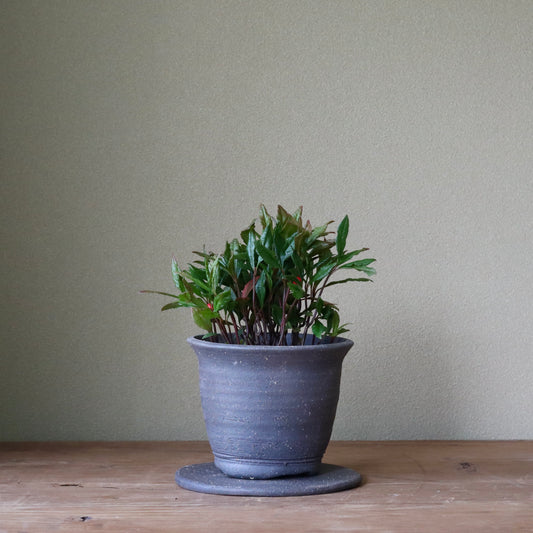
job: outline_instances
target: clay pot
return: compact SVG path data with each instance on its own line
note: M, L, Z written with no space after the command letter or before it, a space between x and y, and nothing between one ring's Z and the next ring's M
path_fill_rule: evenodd
M267 479L290 475L315 474L319 471L322 458L330 439L339 396L342 363L353 342L348 339L336 337L331 343L313 345L313 338L304 346L259 346L235 345L203 340L198 336L187 339L198 356L201 400L208 437L214 456L215 465L227 476L250 479Z

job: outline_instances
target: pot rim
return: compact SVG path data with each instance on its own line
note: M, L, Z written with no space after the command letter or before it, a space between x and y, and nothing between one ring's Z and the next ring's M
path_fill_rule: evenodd
M203 335L195 335L187 338L187 342L193 346L195 345L208 347L213 350L219 351L236 350L261 352L286 351L326 351L339 348L341 346L346 346L349 350L354 344L353 340L343 337L335 337L332 342L320 344L292 345L283 345L279 346L273 345L260 345L238 344L231 344L223 342L214 342L203 339ZM313 336L308 337L313 339Z

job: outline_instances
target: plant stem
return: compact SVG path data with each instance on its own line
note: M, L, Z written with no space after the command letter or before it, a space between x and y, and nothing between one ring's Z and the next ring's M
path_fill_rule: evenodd
M235 317L234 313L232 312L230 315L233 325L235 333L235 335L236 343L240 343L239 329Z
M314 288L313 293L311 301L310 306L316 301L320 299L325 288L329 280L333 274L338 270L335 266L328 275L324 279L317 292ZM306 326L304 330L303 341L304 345L310 325L314 323L318 315L318 311L316 308L311 319L307 321ZM318 294L315 293L318 292Z
M283 312L282 317L280 328L280 336L279 340L278 345L285 345L286 343L285 338L286 334L285 332L285 328L287 317L289 311L285 311L285 306L286 308L289 290L284 279L284 285L282 305L281 307Z

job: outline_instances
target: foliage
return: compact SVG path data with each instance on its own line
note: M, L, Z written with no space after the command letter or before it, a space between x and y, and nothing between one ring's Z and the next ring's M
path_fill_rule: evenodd
M356 270L368 277L376 273L371 265L376 259L354 259L368 247L352 251L345 250L349 226L348 215L338 225L336 237L327 228L332 222L313 228L308 220L304 225L301 206L292 216L280 205L275 218L261 205L259 219L261 230L256 229L257 219L240 234L240 238L227 242L222 254L204 251L194 252L199 258L182 271L176 260L172 258L172 277L179 291L178 295L155 291L141 291L165 295L174 299L161 310L185 307L191 308L195 324L208 332L204 337L227 343L258 345L287 345L289 332L292 344L304 344L308 336L313 336L313 342L330 342L332 338L347 331L340 321L337 306L323 299L324 290L332 285L357 281L363 282L372 281L367 277L345 277L333 281L333 274Z

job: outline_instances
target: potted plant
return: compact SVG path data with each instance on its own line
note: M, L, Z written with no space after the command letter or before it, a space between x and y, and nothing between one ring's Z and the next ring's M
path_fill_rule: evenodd
M178 294L143 290L172 298L161 310L190 307L194 321L205 333L187 339L198 356L202 406L209 440L214 456L214 465L226 476L245 479L269 479L287 476L316 474L320 472L322 458L330 438L338 400L342 361L354 342L339 336L348 330L340 321L338 307L325 299L325 290L333 285L354 282L367 282L375 272L372 258L360 259L356 257L369 249L346 250L346 243L349 227L348 215L339 224L336 234L328 229L332 221L316 227L303 220L301 207L292 215L279 205L277 215L272 217L262 205L259 218L251 223L237 238L227 243L222 253L203 251L194 252L199 258L183 269L172 258L172 275Z

